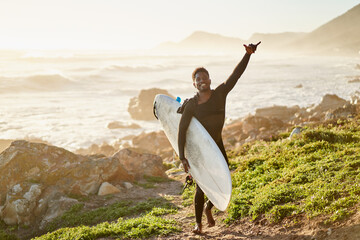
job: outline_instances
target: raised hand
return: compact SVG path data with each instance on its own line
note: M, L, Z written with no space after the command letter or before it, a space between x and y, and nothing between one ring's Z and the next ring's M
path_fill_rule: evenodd
M255 53L256 50L258 45L262 42L260 40L257 44L253 44L245 45L244 43L243 47L244 46L247 53L250 54Z

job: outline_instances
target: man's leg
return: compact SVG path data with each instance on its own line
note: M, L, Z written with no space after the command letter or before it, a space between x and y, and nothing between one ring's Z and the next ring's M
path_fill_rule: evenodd
M215 221L212 215L211 208L212 210L213 205L211 201L209 199L206 204L205 210L205 214L207 218L208 223L208 227L212 227L215 226Z
M202 232L202 226L201 221L203 212L204 204L204 194L200 187L197 184L196 187L196 191L194 200L195 206L196 228L193 230L194 233L199 234Z

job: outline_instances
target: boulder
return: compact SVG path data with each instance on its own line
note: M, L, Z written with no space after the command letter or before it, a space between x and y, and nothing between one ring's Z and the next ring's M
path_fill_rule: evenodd
M132 149L123 149L112 156L116 157L129 174L133 175L137 179L142 178L144 175L149 176L153 176L166 177L165 171L165 167L163 165L162 158L159 156L147 153L141 154L131 150Z
M68 210L74 205L79 203L79 201L75 199L70 198L63 196L61 196L61 197L50 200L47 205L48 205L46 213L44 215L40 224L40 229L45 229L46 225L50 222L55 218L62 215L64 213Z
M6 201L3 207L0 215L3 221L7 224L19 224L30 225L35 219L33 212L37 205L39 199L42 192L42 186L39 184L33 184L26 183L22 184L17 184L12 187L8 192L6 197Z
M322 99L319 105L316 106L311 108L308 108L307 111L313 113L317 113L317 117L318 116L326 114L324 113L330 110L334 110L345 105L348 102L334 94L326 94Z
M159 155L164 158L168 157L172 155L172 147L165 134L163 131L155 131L157 132L141 133L140 135L136 136L132 139L132 145L136 148L144 150L144 152L146 152L154 154Z
M25 141L15 141L4 151L0 155L0 185L1 207L0 217L8 224L29 224L33 222L36 216L40 216L37 220L41 219L53 197L69 195L83 195L96 194L102 182L113 182L134 181L134 176L129 174L126 169L122 166L118 158L112 157L93 158L74 154L64 149L39 143L32 143Z
M360 81L360 77L359 76L350 80L348 80L348 83L359 83Z
M353 105L349 103L346 103L345 105L334 110L330 110L325 113L325 120L329 120L342 118L355 117L357 111L356 110L356 105Z
M275 118L282 120L283 122L287 122L291 120L295 117L295 113L299 112L300 108L299 106L294 106L290 107L284 106L271 106L273 107L269 107L256 109L255 115L256 117Z
M297 135L299 135L301 133L302 129L302 127L295 127L292 131L289 137L289 139L291 139Z
M134 187L133 186L130 182L124 182L123 184L126 189L130 189Z
M351 94L350 99L350 103L356 105L360 104L360 91L355 91L355 92Z
M119 193L121 192L118 188L107 182L103 182L100 187L98 193L99 196L103 196L106 195Z
M93 156L96 155L98 159L99 158L102 157L99 155L103 155L103 157L108 156L110 156L117 152L119 150L119 146L114 145L109 145L109 144L105 142L100 145L92 144L90 147L86 148L81 148L76 150L75 153L78 154L85 155L89 155Z
M153 112L153 105L154 99L157 94L164 94L170 96L174 98L173 96L169 94L166 90L155 88L151 88L153 89L149 89L141 90L138 96L136 97L131 98L128 107L128 111L133 119L140 120L145 120L150 121L155 119Z
M268 140L270 139L281 131L284 131L291 125L276 118L274 118L255 116L250 115L242 119L237 120L230 124L224 127L223 134L223 140L225 147L230 147L234 146L236 147L244 143L249 142L255 140Z

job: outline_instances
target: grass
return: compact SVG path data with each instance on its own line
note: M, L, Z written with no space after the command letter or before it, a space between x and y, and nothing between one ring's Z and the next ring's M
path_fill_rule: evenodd
M166 182L173 181L172 179L168 178L161 177L157 176L150 176L144 175L144 180L147 182L135 182L135 186L136 185L146 189L155 188L156 188L156 183L162 183Z
M352 210L360 201L360 120L357 118L351 121L339 121L335 123L316 127L308 127L301 134L290 140L286 138L288 133L270 142L259 141L245 145L230 153L230 169L235 170L232 176L233 186L233 194L228 213L227 223L240 218L249 217L254 220L260 217L265 217L271 222L279 222L285 217L304 213L309 218L321 215L326 217L326 223L340 220L352 213Z
M168 214L175 214L177 210L173 204L162 198L148 198L150 199L135 204L130 201L123 201L107 206L99 208L94 210L86 211L83 204L76 204L68 211L61 216L54 219L51 223L47 225L47 229L48 233L39 237L33 239L40 240L65 239L95 239L101 237L132 238L143 238L155 235L166 235L170 233L180 231L176 221L164 219L162 216Z
M118 202L108 206L102 207L89 211L84 211L84 204L76 204L69 210L62 215L56 218L50 223L46 226L46 230L49 232L59 228L80 226L81 225L93 225L101 222L108 221L112 221L116 220L121 217L128 217L136 215L145 213L151 211L155 208L165 209L169 209L172 211L176 211L175 206L162 198L150 198L148 200L134 204L130 201L124 201Z
M3 240L18 240L18 237L14 234L13 233L14 231L15 233L18 228L18 225L14 225L10 226L5 223L4 221L0 220L0 239Z
M148 213L140 217L124 220L123 218L119 218L116 222L108 223L110 222L103 222L95 226L84 226L84 225L72 228L62 228L54 232L46 234L42 236L34 238L34 240L53 240L55 239L60 240L75 239L96 239L102 237L114 237L122 239L127 238L146 238L155 235L159 236L166 235L173 232L180 231L175 220L168 220L161 217L163 214L174 213L174 209L155 208Z

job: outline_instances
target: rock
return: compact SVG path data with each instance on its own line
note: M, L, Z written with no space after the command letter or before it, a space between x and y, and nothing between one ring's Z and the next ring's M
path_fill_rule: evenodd
M350 98L350 100L351 98L350 103L356 105L360 103L360 91L355 91L355 92L351 94Z
M0 153L11 145L11 141L12 142L15 140L0 139Z
M62 196L58 199L54 199L50 201L49 201L47 210L40 224L40 229L45 229L46 225L50 222L55 218L62 215L65 211L69 210L74 205L79 203L78 200L70 198L63 196Z
M296 88L302 88L304 86L301 84L299 84L294 87Z
M140 120L146 120L150 121L155 119L153 112L153 105L154 99L157 94L164 94L172 97L173 98L166 90L156 88L152 88L152 89L141 90L138 96L139 97L134 97L130 99L129 105L128 107L128 111L133 119Z
M107 127L110 129L128 128L133 129L137 129L141 128L140 125L134 123L128 124L123 123L118 121L114 121L114 122L109 123Z
M295 113L297 113L300 109L300 107L298 106L289 107L283 106L274 106L270 107L256 109L255 117L256 116L257 117L276 118L281 120L284 122L286 122L294 118Z
M118 149L116 149L112 146L106 143L103 143L100 147L99 152L96 153L99 154L104 154L106 156L110 156L114 154Z
M223 129L223 133L222 131L224 145L225 147L229 147L233 146L238 142L240 142L244 140L249 136L243 132L243 129L242 124L243 126L242 120L237 120L231 123L232 124L226 125Z
M121 192L118 188L107 182L103 182L100 187L98 193L99 196L102 196L112 194L119 193Z
M162 158L156 155L146 153L142 154L133 151L129 149L123 149L113 155L119 160L120 164L124 167L129 174L133 175L136 179L140 179L145 175L149 176L153 176L166 177L165 170L163 165Z
M254 132L258 133L260 128L264 128L264 130L279 129L283 128L286 124L277 118L268 118L257 116L249 116L243 120L243 132L247 134L251 134L249 133Z
M140 149L145 150L144 152L150 153L154 154L159 155L164 158L168 157L173 154L172 153L172 147L165 134L163 131L156 131L158 132L143 133L133 138L132 141L133 146Z
M324 120L326 121L330 120L335 119L335 115L329 111L325 113Z
M24 184L22 187L19 183L10 189L6 197L6 201L3 207L0 215L2 219L5 223L10 225L17 224L21 224L30 225L35 219L33 212L36 206L42 192L40 184L34 184L32 185L28 184Z
M290 139L296 135L299 135L302 130L302 127L297 127L293 129L289 137L289 139Z
M119 147L110 145L104 142L99 146L95 144L93 144L88 148L81 148L76 150L75 153L78 154L85 155L89 155L92 157L94 157L99 158L113 155L113 154L119 150Z
M349 103L347 103L342 107L340 107L334 110L327 111L325 115L325 120L337 119L342 118L354 117L356 114L356 106Z
M134 176L128 173L126 169L121 164L118 158L112 157L93 158L74 154L64 149L39 143L32 143L25 141L14 141L11 146L0 154L0 196L6 196L6 199L1 198L3 206L0 214L2 219L8 224L29 224L36 220L40 221L53 197L57 197L64 196L69 194L82 195L96 194L102 182L113 182L134 181ZM147 174L151 175L151 171Z
M355 78L347 81L349 82L347 83L360 83L360 77Z
M126 189L130 189L134 187L133 186L130 182L124 182L123 184Z
M334 94L326 94L322 99L322 100L319 105L316 106L312 108L309 108L308 111L312 113L317 112L318 112L318 116L322 114L325 114L325 112L330 110L334 110L340 107L341 107L347 103L347 101L341 98Z
M285 131L290 125L276 118L272 118L256 116L249 115L243 119L234 122L224 127L223 135L224 139L224 143L225 147L237 147L245 143L250 142L254 140L270 140L273 136L277 135L281 131Z

